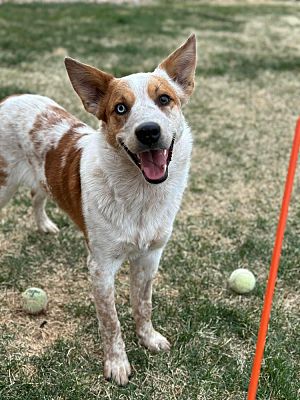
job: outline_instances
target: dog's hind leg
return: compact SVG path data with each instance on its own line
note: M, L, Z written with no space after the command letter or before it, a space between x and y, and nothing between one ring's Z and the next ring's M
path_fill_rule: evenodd
M1 174L0 175L0 209L5 206L6 203L10 200L17 190L18 186L17 185L1 186ZM0 172L1 173L1 170Z
M13 178L13 177L10 170L9 172L8 163L0 153L0 210L6 203L10 202L9 201L15 193L18 187L18 185Z
M44 233L55 233L59 232L59 230L55 223L51 221L47 214L46 213L45 209L46 201L47 201L45 193L43 193L40 189L36 189L31 191L32 200L34 215L39 231L43 232Z

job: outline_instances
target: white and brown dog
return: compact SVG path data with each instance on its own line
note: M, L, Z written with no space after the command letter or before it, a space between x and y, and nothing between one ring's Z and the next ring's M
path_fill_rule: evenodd
M151 73L137 73L118 79L107 73L69 58L64 61L72 84L87 111L95 115L101 122L100 131L96 131L80 121L52 100L38 95L19 95L7 97L0 105L0 209L9 200L20 184L31 187L34 213L39 230L46 232L57 232L58 228L46 215L45 204L48 194L64 210L84 233L89 251L88 266L92 278L93 292L104 348L104 374L106 378L112 378L119 384L126 384L131 371L122 337L114 300L114 276L126 258L130 261L131 300L137 333L141 344L154 351L169 350L169 341L153 328L151 320L152 281L157 271L163 250L171 234L173 222L180 205L183 193L186 186L192 145L191 133L182 113L181 106L186 103L193 91L196 62L196 40L193 34L187 41L167 58Z

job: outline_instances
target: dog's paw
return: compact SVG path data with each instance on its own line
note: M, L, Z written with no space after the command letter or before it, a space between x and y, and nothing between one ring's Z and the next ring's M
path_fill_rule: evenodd
M131 369L126 353L118 355L116 354L112 357L106 359L104 363L104 377L109 380L112 379L119 385L124 385L128 384L129 378L131 374Z
M162 335L158 332L153 329L150 334L146 335L140 336L139 341L139 343L153 352L168 351L170 350L171 346L168 340Z
M43 233L50 233L55 234L59 232L59 229L55 223L53 222L48 218L39 223L38 226L39 231Z

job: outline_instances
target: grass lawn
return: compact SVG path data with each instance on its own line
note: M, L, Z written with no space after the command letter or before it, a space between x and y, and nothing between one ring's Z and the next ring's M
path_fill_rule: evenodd
M67 78L62 59L67 54L119 76L143 70L150 70L193 31L197 34L199 55L196 92L185 112L194 134L194 150L189 186L170 241L164 255L154 292L154 324L173 343L171 353L154 355L138 346L130 313L128 269L125 265L117 278L117 304L127 350L134 374L128 387L120 388L102 378L102 352L86 266L83 240L67 217L52 204L48 204L49 213L61 229L57 236L42 236L37 233L27 191L22 190L0 213L0 396L2 400L81 399L245 400L270 259L295 123L300 109L300 6L295 2L215 2L163 0L151 5L140 7L87 4L36 4L21 5L5 4L0 7L0 98L13 93L31 92L50 96L70 111L95 127L97 123L83 109ZM300 187L299 170L296 179L257 400L295 400L300 398L300 290ZM29 286L39 286L46 290L50 299L49 309L45 315L30 317L20 310L19 293ZM231 271L241 266L249 268L256 274L258 283L254 292L247 296L236 295L227 290L226 281Z

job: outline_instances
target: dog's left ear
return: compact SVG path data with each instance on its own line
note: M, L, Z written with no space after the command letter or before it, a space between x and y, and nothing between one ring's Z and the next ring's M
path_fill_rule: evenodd
M196 39L195 34L192 34L185 43L172 53L158 66L158 69L162 69L166 71L170 78L172 78L182 89L185 97L181 100L187 100L191 95L193 91L195 84L195 72L197 60L196 49Z

